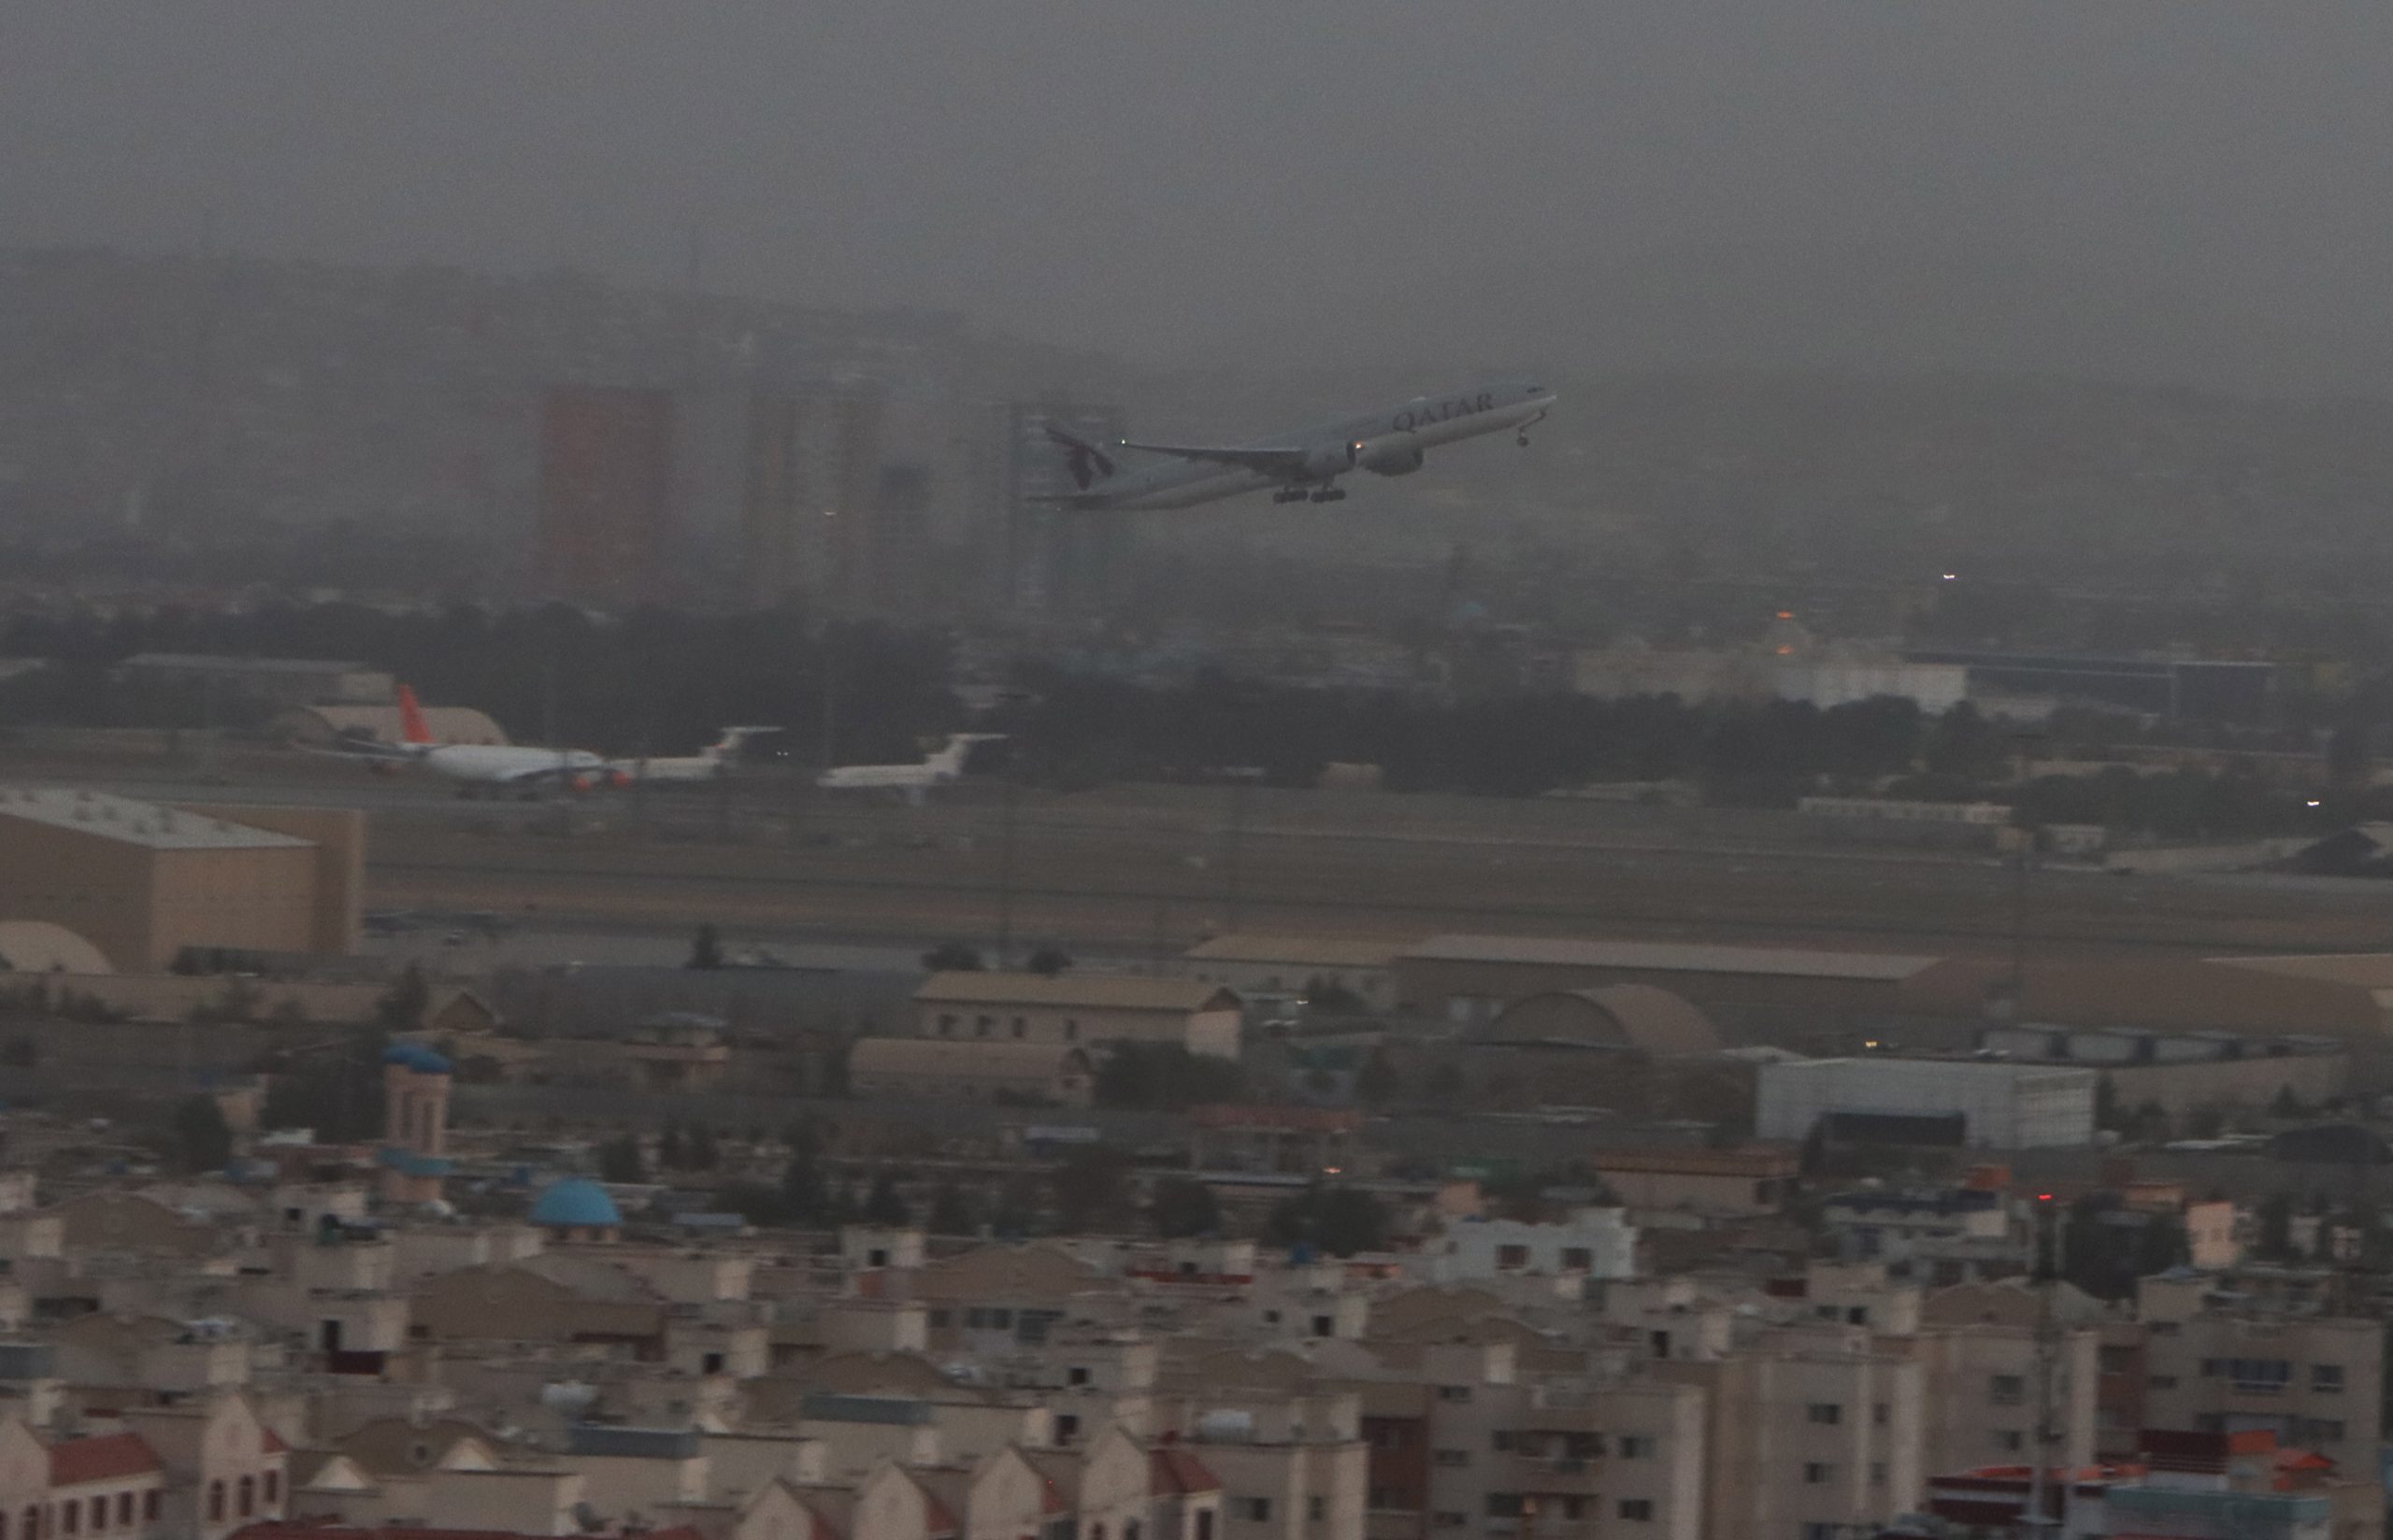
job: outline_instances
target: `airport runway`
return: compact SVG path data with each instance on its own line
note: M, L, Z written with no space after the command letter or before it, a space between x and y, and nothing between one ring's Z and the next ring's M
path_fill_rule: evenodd
M682 936L703 920L742 936L885 942L997 936L1143 954L1229 928L1407 936L1454 930L1713 939L1932 952L2008 950L2019 905L2015 875L1991 858L1832 843L1836 831L1789 814L1359 793L1142 786L1065 794L970 785L922 806L818 797L770 784L588 797L559 805L460 802L437 784L324 772L314 761L275 775L236 768L232 785L122 772L104 777L109 790L175 800L271 800L368 806L374 815L369 907L494 910L531 925L594 936ZM2372 950L2393 944L2393 885L2235 877L2128 877L2054 865L2031 874L2024 905L2028 944L2038 956Z

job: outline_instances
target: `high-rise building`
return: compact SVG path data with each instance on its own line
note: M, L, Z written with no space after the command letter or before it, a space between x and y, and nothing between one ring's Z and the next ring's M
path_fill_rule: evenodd
M1006 478L1002 491L1005 533L997 601L999 608L1026 616L1073 616L1101 609L1118 601L1127 574L1131 526L1120 514L1094 514L1060 507L1052 501L1077 490L1066 460L1046 431L1052 426L1096 444L1112 443L1123 435L1119 408L1103 406L1017 403L1008 410Z
M854 614L883 606L907 553L892 548L902 528L881 528L885 491L906 496L906 488L887 486L882 459L884 407L880 396L867 392L820 392L757 395L751 406L742 518L749 598L760 606L800 598L828 614Z
M675 406L671 392L654 389L574 386L551 388L544 399L536 568L540 586L557 595L619 604L661 598L669 591Z

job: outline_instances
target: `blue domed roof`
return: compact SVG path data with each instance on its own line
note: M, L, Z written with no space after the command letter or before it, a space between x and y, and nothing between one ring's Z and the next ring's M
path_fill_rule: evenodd
M529 1215L533 1223L567 1228L618 1228L623 1221L615 1203L601 1184L586 1178L573 1177L559 1180L540 1194Z
M382 1055L383 1062L403 1065L419 1074L435 1075L451 1075L453 1068L450 1061L429 1048L420 1044L401 1042L389 1047Z

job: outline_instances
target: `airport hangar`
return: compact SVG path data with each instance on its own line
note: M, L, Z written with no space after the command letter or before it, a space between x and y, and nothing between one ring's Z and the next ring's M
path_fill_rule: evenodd
M365 819L353 810L253 806L166 806L85 790L0 788L0 919L48 921L87 939L120 971L141 972L166 968L186 948L221 948L265 953L346 953L355 949L359 933L365 844Z

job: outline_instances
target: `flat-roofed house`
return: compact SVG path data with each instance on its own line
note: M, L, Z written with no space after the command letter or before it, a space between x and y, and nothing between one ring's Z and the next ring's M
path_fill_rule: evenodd
M1234 1059L1239 1050L1242 1006L1234 991L1197 980L1116 975L1056 975L962 971L933 974L915 992L916 1037L954 1043L993 1042L1072 1046L1125 1043L1180 1046L1194 1053Z
M1311 998L1342 992L1370 1010L1387 1010L1397 1004L1394 962L1409 943L1389 939L1237 933L1211 937L1182 954L1181 970L1188 978L1231 988L1243 995L1287 995Z

